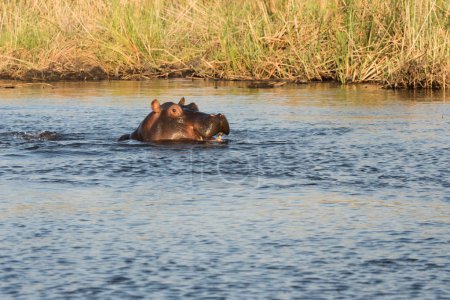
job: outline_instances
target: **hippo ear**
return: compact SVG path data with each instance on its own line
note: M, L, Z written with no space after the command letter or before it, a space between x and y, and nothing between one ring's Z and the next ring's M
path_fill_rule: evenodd
M162 112L161 111L161 107L159 101L156 99L154 99L151 104L151 105L153 112L158 113Z
M189 104L188 107L190 110L195 111L199 111L199 109L197 105L193 102Z
M185 99L183 96L179 101L178 105L183 106L181 105L185 105Z

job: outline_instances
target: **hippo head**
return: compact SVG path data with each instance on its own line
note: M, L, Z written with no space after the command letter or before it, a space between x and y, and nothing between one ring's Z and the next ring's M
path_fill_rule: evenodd
M151 105L152 111L141 123L137 130L131 134L130 138L145 141L220 141L222 134L229 134L230 130L228 122L225 116L221 114L209 114L200 112L197 105L193 102L185 106L185 99L182 97L178 103L168 102L161 104L156 99L152 101Z

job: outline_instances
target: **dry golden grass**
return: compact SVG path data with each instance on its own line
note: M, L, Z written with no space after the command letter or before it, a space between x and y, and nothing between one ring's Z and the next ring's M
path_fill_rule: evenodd
M192 76L227 79L278 79L301 82L315 80L336 80L343 83L356 82L374 82L397 88L448 88L450 69L450 5L448 0L320 0L253 0L240 1L218 0L28 0L4 0L0 6L0 76L5 78L46 80L119 78L124 79L136 79L166 76Z

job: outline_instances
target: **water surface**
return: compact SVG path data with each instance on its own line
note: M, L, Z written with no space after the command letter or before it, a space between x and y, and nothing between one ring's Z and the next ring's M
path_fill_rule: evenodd
M445 93L426 93L384 90L377 87L319 85L285 86L275 89L248 89L245 83L220 83L182 80L162 81L143 82L57 83L54 88L38 85L0 91L0 298L175 298L180 297L349 299L442 299L450 297L450 106ZM151 100L176 101L183 96L197 103L201 111L226 114L232 130L225 143L156 145L131 141L117 142L118 136L132 131L150 110Z

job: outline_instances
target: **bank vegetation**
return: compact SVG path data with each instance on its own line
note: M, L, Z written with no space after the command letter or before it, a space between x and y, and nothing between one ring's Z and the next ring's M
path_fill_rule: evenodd
M450 84L450 1L444 0L213 0L2 0L0 4L0 78L29 80L44 80L140 79L178 76L238 80L283 80L295 82L323 81L332 80L344 83L373 82L396 88L448 88Z

